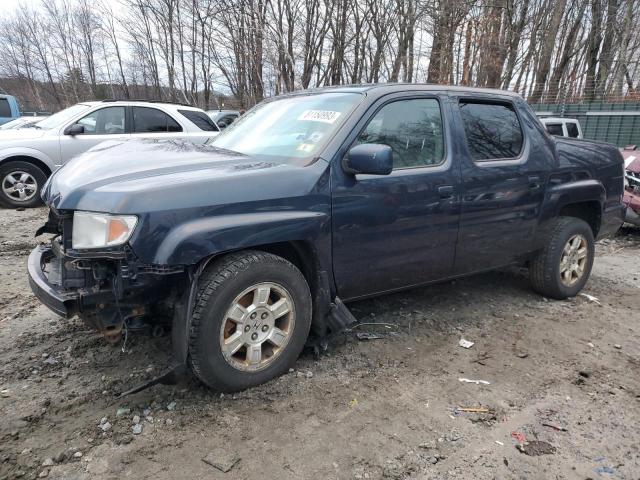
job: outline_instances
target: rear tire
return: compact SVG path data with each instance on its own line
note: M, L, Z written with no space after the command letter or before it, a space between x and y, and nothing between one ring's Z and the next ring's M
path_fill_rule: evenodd
M544 248L531 263L529 267L530 279L533 287L536 291L544 296L556 299L564 299L575 296L580 292L588 280L593 265L595 248L593 233L590 226L583 220L573 217L559 217L552 229L547 244Z
M261 251L247 251L230 254L213 263L201 278L191 324L189 347L189 363L195 375L207 386L225 392L235 392L264 383L286 372L293 365L303 349L311 326L312 302L309 287L302 273L292 264L283 258Z
M38 167L31 163L23 161L11 161L0 165L0 204L6 207L13 208L30 208L39 206L43 203L40 194L42 187L47 179L47 175Z

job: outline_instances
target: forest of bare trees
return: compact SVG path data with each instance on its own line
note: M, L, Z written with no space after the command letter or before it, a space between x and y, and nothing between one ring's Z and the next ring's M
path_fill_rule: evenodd
M0 16L0 88L11 91L36 110L56 110L80 100L92 98L151 98L187 102L206 108L217 108L226 97L227 103L245 109L269 95L316 86L376 82L424 82L505 88L518 91L532 103L583 100L635 98L638 85L640 34L637 22L640 0L149 0L44 0L40 3L27 3Z

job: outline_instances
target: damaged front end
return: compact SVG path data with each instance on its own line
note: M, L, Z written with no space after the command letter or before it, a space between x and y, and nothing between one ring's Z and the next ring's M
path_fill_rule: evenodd
M180 295L178 286L186 284L184 267L169 267L145 264L138 259L128 245L83 251L73 249L71 238L73 226L73 212L56 211L52 207L47 223L37 231L36 236L47 232L53 235L49 244L41 244L31 252L28 262L29 279L32 290L39 300L58 315L68 318L78 315L81 319L104 335L110 343L119 342L124 329L150 328L156 331L170 325L176 298Z
M625 222L638 226L640 226L640 156L635 145L624 148L622 152L625 162L625 187L623 201L626 207L625 216Z

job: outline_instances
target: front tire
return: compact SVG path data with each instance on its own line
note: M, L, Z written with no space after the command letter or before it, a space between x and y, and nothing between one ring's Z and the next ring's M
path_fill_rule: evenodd
M564 299L575 296L580 292L588 280L593 265L595 249L595 243L593 233L590 226L583 220L573 217L559 217L551 231L547 244L544 248L531 263L529 268L530 278L534 290L547 297L558 299Z
M248 251L230 254L213 263L201 278L191 324L189 350L189 361L194 374L206 385L217 390L228 392L238 391L261 384L288 371L302 351L311 325L312 300L308 285L302 273L292 264L283 258L261 251Z
M12 208L29 208L38 206L42 204L40 192L47 178L46 174L39 168L31 163L23 161L10 161L0 166L0 203L4 206Z

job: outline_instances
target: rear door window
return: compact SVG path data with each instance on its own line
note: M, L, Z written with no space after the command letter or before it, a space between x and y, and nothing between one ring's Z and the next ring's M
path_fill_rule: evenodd
M191 110L178 110L178 112L184 116L201 130L206 131L219 131L218 127L215 124L208 115L204 112L195 111Z
M519 120L514 108L510 103L494 103L490 102L461 100L459 104L471 159L478 162L505 159L513 159L519 156L524 142L523 135Z
M12 117L12 114L10 106L8 100L5 98L0 98L0 117Z
M579 132L578 127L576 123L566 123L567 132L569 137L574 138L578 138L579 136Z
M155 108L143 107L133 107L134 133L148 133L171 132L181 132L182 128L174 119L167 114Z
M549 134L556 136L564 136L562 125L562 124L557 123L559 124L546 124L546 128Z

